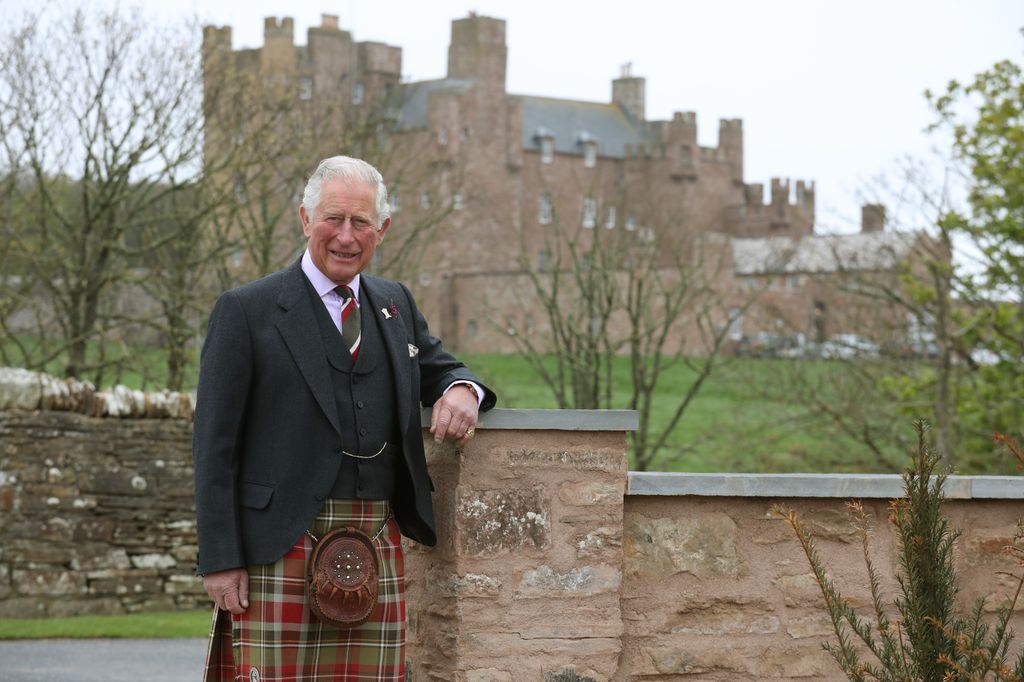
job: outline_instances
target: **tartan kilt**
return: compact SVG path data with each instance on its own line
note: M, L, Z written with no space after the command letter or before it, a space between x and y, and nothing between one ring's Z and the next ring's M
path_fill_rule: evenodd
M311 554L312 540L305 533L283 557L273 564L247 566L249 577L249 606L241 616L214 608L204 679L209 682L398 681L404 680L405 628L404 562L398 525L389 512L388 501L348 500L328 500L309 530L318 538L337 527L356 526L372 537L387 519L388 527L373 543L377 549L380 567L378 605L368 621L355 628L341 628L320 622L309 610L305 596L307 563Z

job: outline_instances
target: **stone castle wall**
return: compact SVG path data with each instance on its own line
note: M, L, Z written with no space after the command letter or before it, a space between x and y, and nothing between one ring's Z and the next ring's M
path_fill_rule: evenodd
M411 679L570 681L713 679L839 680L843 677L819 647L831 634L812 575L789 527L770 510L781 501L804 516L841 587L860 611L869 606L859 538L844 509L847 498L862 499L872 520L872 548L887 596L894 595L895 546L886 524L888 498L900 495L900 480L892 476L767 476L628 473L625 435L636 423L631 412L497 410L484 416L477 436L463 452L428 442L440 542L434 549L407 543ZM99 418L71 412L0 410L0 618L208 608L200 581L194 577L195 544L189 421L181 418ZM954 525L966 531L956 547L965 601L990 594L989 612L1013 584L1005 573L1018 568L1001 551L1013 537L1024 489L1019 478L978 477L950 480L947 512ZM1017 615L1012 625L1024 631L1024 617Z

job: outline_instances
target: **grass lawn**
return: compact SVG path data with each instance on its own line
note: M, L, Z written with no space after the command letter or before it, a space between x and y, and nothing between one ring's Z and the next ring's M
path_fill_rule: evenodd
M657 462L656 470L699 472L899 472L903 463L897 452L890 461L881 461L852 438L823 429L821 424L809 419L806 406L763 394L761 388L774 382L776 373L797 371L812 376L822 371L822 363L758 359L736 359L718 366L708 379L668 440L667 450L676 454L671 460L663 458ZM552 393L521 355L475 355L465 357L465 361L499 394L499 407L532 408L555 408L556 404ZM669 421L682 395L693 381L695 373L679 364L666 374L655 395L652 419L655 428ZM617 393L623 400L615 408L628 408L630 380L626 358L621 358L613 370Z
M0 640L21 639L86 638L201 638L208 635L211 625L211 610L158 613L146 613L126 615L84 616L59 618L0 619Z
M669 471L778 473L793 472L836 472L899 473L906 463L906 450L895 444L897 436L905 440L912 435L912 421L917 415L912 406L877 406L874 425L882 431L872 435L880 446L874 452L823 415L797 400L797 395L812 385L828 407L857 409L856 396L846 391L845 373L856 373L854 366L827 361L738 358L721 362L704 384L698 396L688 408L651 470ZM557 408L553 394L521 355L459 354L462 359L499 394L499 408ZM157 389L165 387L164 353L159 348L109 348L106 357L124 359L123 366L106 370L101 389L119 381L132 388ZM651 417L654 433L669 422L679 400L693 381L693 372L680 363L665 374L659 385ZM1008 474L1016 471L1010 458L985 456L964 461L961 473L984 474ZM617 408L628 408L631 380L627 358L618 358L613 370ZM197 380L197 357L188 369L185 390L193 390ZM46 369L59 377L64 360L54 359ZM10 358L12 340L5 340L0 345Z

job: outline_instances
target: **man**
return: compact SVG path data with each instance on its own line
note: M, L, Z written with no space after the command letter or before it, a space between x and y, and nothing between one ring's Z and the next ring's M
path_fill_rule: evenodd
M307 243L305 255L291 267L223 294L212 311L202 355L194 433L197 529L199 541L198 570L216 607L206 670L208 680L402 680L404 675L405 613L401 534L428 546L436 543L429 479L422 443L419 404L433 405L431 431L436 441L452 440L461 448L473 436L479 410L492 408L496 397L434 339L407 289L398 283L361 274L390 227L386 188L378 171L362 160L334 156L321 162L307 184L299 213ZM372 537L380 565L378 605L369 621L355 628L340 628L311 616L303 583L314 536L344 526L356 526Z

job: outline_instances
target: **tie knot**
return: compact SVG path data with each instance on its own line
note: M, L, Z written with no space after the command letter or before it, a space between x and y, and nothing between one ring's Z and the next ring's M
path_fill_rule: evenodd
M337 286L335 290L341 298L343 302L346 302L350 299L354 297L352 291L347 285L341 285Z

